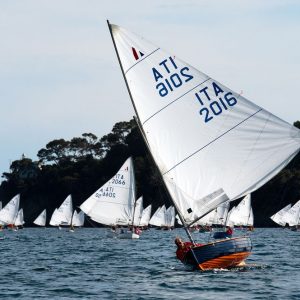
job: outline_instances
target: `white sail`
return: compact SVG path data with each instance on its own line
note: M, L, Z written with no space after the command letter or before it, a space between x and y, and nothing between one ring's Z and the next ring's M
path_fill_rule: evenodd
M241 202L236 206L234 212L230 215L230 219L233 224L237 226L253 226L253 211L251 216L252 207L251 206L251 196L250 194L246 196L245 196ZM249 224L250 218L252 218L252 225Z
M235 213L234 213L236 208L234 205L228 213L226 222L226 226L234 227L233 226L235 225L234 221L234 217Z
M211 226L214 219L215 214L215 210L212 211L203 217L199 219L196 223L197 224L201 226Z
M106 183L101 187L80 206L81 210L96 222L107 225L130 225L132 222L135 198L135 183L132 159L128 158L117 173Z
M59 208L54 211L51 217L49 224L52 226L58 226L63 225L67 226L71 225L72 216L73 212L72 198L71 195L68 195Z
M4 206L0 212L0 221L4 224L14 224L15 221L18 213L20 200L20 196L19 194L14 197Z
M25 224L24 220L24 216L23 209L20 209L18 212L17 216L14 223L15 226L23 226Z
M151 212L152 206L151 204L145 208L142 213L142 215L139 226L148 226L150 218L151 218Z
M279 225L284 226L285 226L287 222L286 221L284 218L285 215L291 207L291 204L289 204L283 208L279 211L270 217L273 221Z
M72 223L71 225L75 227L82 227L84 224L84 212L82 211L81 210L78 214L76 210L75 209L73 215L72 219Z
M158 227L165 226L166 221L165 220L165 216L166 208L164 204L163 206L158 208L151 218L149 222L149 224L153 225Z
M166 210L165 215L165 226L171 228L169 227L174 227L175 223L175 210L174 206L171 206Z
M134 214L133 225L135 226L139 226L140 224L141 219L143 210L143 198L142 196L137 200L136 201L134 210Z
M226 221L229 208L230 204L228 200L227 202L221 204L215 209L215 213L212 220L212 224L215 225L219 225L224 226Z
M44 209L40 214L33 222L35 224L39 226L45 226L46 224L46 209Z
M116 25L110 25L111 31L131 95L148 145L172 198L181 214L188 220L193 212L199 216L203 215L227 200L235 200L257 189L278 173L298 153L300 144L300 133L298 129L244 98L220 83L181 60L176 56L165 51L142 38Z
M286 213L284 216L284 221L290 225L288 226L295 226L299 224L300 212L300 200L294 204Z

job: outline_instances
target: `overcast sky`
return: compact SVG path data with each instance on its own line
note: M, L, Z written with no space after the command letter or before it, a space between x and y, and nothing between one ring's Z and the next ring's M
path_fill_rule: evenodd
M300 1L269 0L175 0L127 1L73 0L0 0L0 173L8 171L10 162L20 158L22 153L35 160L37 152L51 140L60 138L69 139L90 131L99 137L111 131L113 124L119 121L129 120L134 114L122 77L106 23L106 19L144 37L162 48L169 50L185 61L237 92L243 91L245 97L291 123L300 119L300 102L298 89L300 80Z

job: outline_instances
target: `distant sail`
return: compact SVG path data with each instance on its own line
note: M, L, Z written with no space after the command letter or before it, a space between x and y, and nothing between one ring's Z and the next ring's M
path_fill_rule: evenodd
M288 226L295 226L299 225L300 213L300 200L299 200L285 213L284 217L284 221L290 225Z
M67 225L65 226L71 225L72 216L73 212L72 198L70 194L64 201L58 209L54 209L56 210L53 212L49 225L54 226Z
M175 223L175 210L174 206L171 206L166 210L165 215L165 226L171 228L169 227L174 227Z
M163 206L158 208L151 218L149 222L150 225L153 225L158 227L165 226L166 220L165 222L165 218L166 208L164 204Z
M81 204L80 209L94 221L106 225L131 225L132 223L135 199L135 182L132 158L128 158L117 173L106 183L101 187L84 202Z
M143 208L143 198L142 196L137 200L136 200L134 212L134 219L133 224L134 226L138 226L140 225L140 221L142 216Z
M15 221L18 213L20 200L20 194L19 194L14 197L4 206L0 212L0 221L4 224L14 224Z
M39 226L45 226L46 224L46 209L44 209L41 213L33 222L35 224Z
M149 225L149 221L151 217L151 212L152 206L151 204L145 208L142 213L142 218L141 216L140 224L138 225L143 226L147 226Z
M238 94L171 54L123 28L110 24L111 31L139 120L148 145L176 207L185 220L203 216L225 201L237 199L256 190L282 170L300 150L300 131L296 128ZM132 55L132 48L136 49L144 55Z
M74 227L82 227L84 224L84 212L82 211L81 210L78 214L76 210L75 209L73 215L72 220L72 224L70 224Z
M15 226L23 226L25 224L24 217L23 209L20 209L18 212L16 219L14 223Z

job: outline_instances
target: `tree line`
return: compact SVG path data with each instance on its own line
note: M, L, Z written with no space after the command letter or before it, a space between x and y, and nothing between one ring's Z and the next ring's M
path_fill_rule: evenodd
M12 162L9 171L2 174L3 180L0 186L0 198L5 205L16 193L21 193L21 206L24 211L26 225L30 226L34 220L43 209L47 208L47 224L52 213L68 195L72 194L74 207L78 206L114 175L129 156L133 157L136 182L137 197L144 195L144 206L153 203L153 211L162 204L171 205L171 200L166 192L157 169L154 164L134 119L127 122L119 122L114 125L110 133L99 138L94 133L84 133L79 137L75 137L70 140L58 139L51 141L37 153L38 160L33 160L24 156ZM295 203L300 197L300 155L298 154L289 165L269 182L252 194L252 202L256 226L273 226L270 216L288 203ZM300 120L293 124L300 129Z

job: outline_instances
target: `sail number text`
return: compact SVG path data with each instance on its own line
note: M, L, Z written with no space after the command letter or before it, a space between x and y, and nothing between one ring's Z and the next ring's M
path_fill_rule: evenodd
M193 79L193 76L189 72L189 68L186 66L180 69L176 64L172 57L169 57L160 62L158 67L152 69L153 74L156 84L156 89L161 97L165 97L171 92L172 92L181 86L185 83Z
M97 198L104 197L115 198L116 196L115 191L114 193L114 188L110 186L108 186L110 187L102 188L95 193L95 195Z
M206 123L212 120L217 116L220 115L231 107L237 104L237 99L233 96L232 92L227 92L222 89L216 82L211 82L212 86L207 86L201 89L197 92L195 94L197 101L201 104L201 108L199 113L203 118L204 122Z

